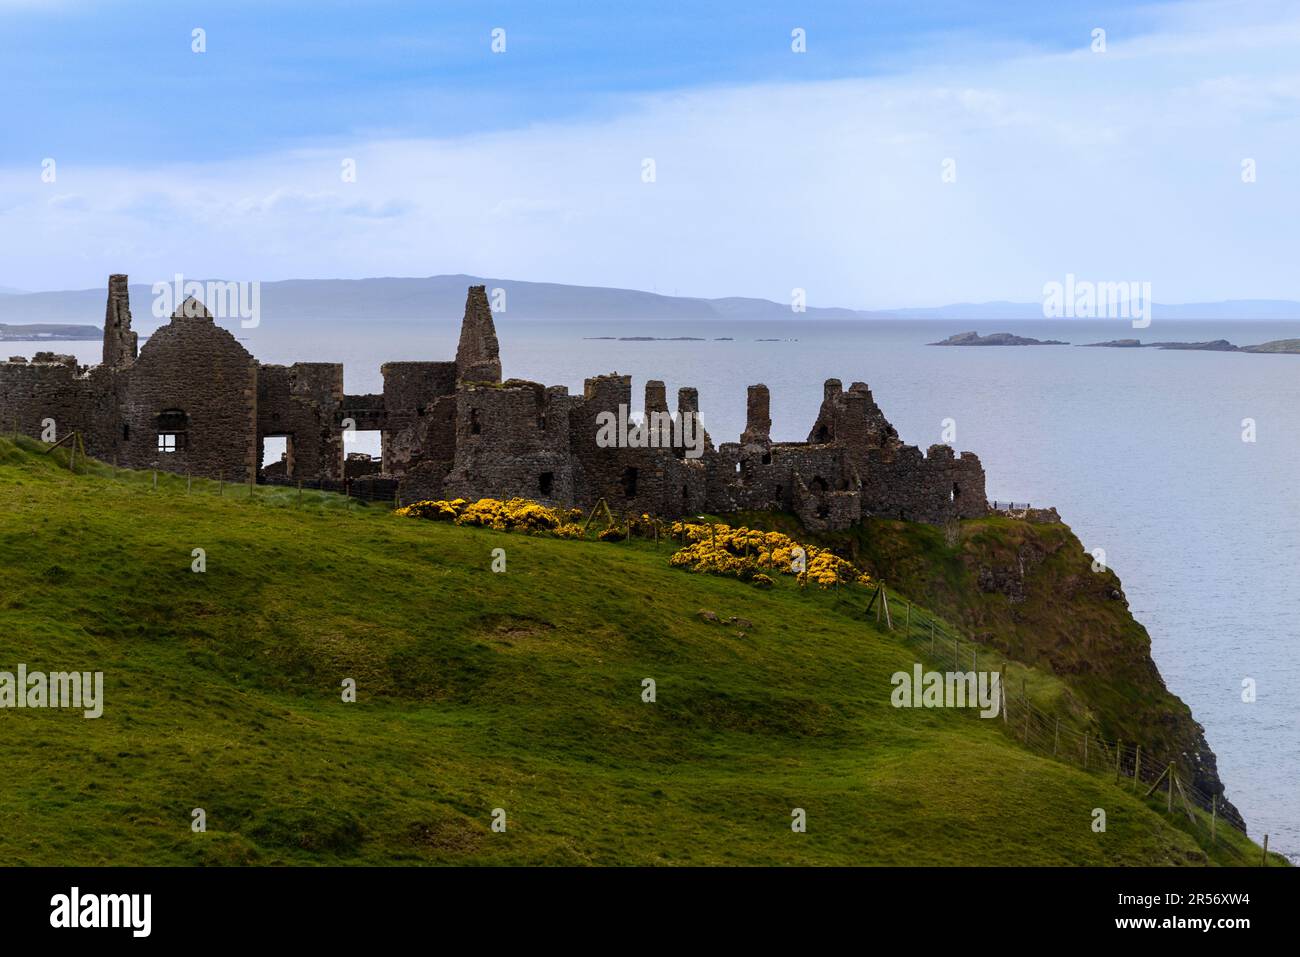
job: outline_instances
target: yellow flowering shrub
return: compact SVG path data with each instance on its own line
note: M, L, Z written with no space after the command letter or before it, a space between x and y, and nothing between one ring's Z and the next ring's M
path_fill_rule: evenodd
M722 524L710 525L679 522L672 524L672 535L687 543L670 558L671 565L702 573L732 576L769 588L774 579L762 572L770 571L796 576L801 586L811 582L821 588L829 588L839 584L869 584L870 578L850 562L825 549L812 545L804 545L779 532L766 532L745 527L735 528ZM799 547L804 550L805 572L797 571L795 565L796 551Z
M485 498L472 503L463 499L422 501L397 509L396 514L403 516L453 522L458 525L485 527L500 531L520 531L531 534L552 533L567 538L581 537L581 526L576 523L582 514L580 510L553 508L523 498L513 498L507 501Z
M449 501L433 501L429 500L421 501L396 509L395 514L402 516L442 521L454 521L468 503L463 498Z
M671 524L671 535L685 544L670 557L670 565L700 573L734 577L765 588L775 584L770 572L796 576L801 587L811 582L823 589L843 584L870 584L870 578L848 561L819 546L801 544L785 534L722 524L710 525L678 521ZM397 515L526 534L547 534L566 539L582 539L582 510L555 508L521 498L506 500L484 498L472 503L461 499L420 501L396 510ZM598 540L616 542L626 539L630 530L633 537L655 537L658 523L648 513L629 517L625 524L609 526L598 533ZM799 548L804 552L804 572L797 571L794 562Z

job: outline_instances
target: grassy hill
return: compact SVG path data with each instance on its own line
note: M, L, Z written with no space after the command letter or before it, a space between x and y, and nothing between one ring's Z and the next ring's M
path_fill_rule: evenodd
M1112 568L1093 568L1093 558L1064 523L1030 523L996 515L945 528L881 519L818 538L956 626L957 631L993 651L1056 677L1061 694L1050 709L1073 726L1108 740L1142 745L1149 762L1153 754L1176 760L1183 778L1208 795L1218 795L1220 813L1240 822L1239 813L1227 799L1217 772L1217 759L1189 707L1168 689L1150 653L1150 635L1132 615L1120 581ZM792 516L745 515L748 524L791 531L796 523Z
M0 791L0 857L10 864L1200 864L1258 860L1258 850L1226 827L1213 847L1202 830L1102 778L1034 754L972 711L891 708L891 673L912 668L917 652L864 619L865 590L801 591L785 578L770 590L672 569L667 543L566 541L424 522L316 492L225 486L162 475L117 472L92 461L77 475L35 441L0 441L0 670L103 670L106 704L97 721L66 710L0 710L6 784ZM793 808L806 809L808 833L791 832ZM207 833L190 830L193 808L206 810ZM341 681L356 680L357 703L341 701ZM1091 831L1093 808L1107 811L1106 833ZM206 550L206 572L190 571L194 548ZM506 832L490 830L494 807L506 811ZM495 548L506 549L507 571L490 570ZM657 701L642 702L642 679L657 683ZM1055 678L1043 671L1032 684L1050 695ZM700 610L746 621L712 624Z

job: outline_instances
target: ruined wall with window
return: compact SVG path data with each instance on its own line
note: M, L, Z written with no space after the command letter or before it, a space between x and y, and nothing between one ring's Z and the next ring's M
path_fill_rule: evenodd
M229 481L248 481L257 471L257 363L231 333L216 325L207 309L189 299L176 312L169 323L150 336L131 369L131 382L123 415L124 437L121 449L122 463L135 468L159 468Z
M576 500L570 452L570 399L564 387L549 389L537 383L511 379L500 386L464 385L456 394L454 465L446 479L445 490L450 497L523 497L548 503L567 504Z
M263 462L265 438L283 436L286 440L286 464L283 477L310 480L338 476L343 466L344 446L340 410L343 399L343 365L334 363L298 363L291 365L259 365L257 377L257 463Z

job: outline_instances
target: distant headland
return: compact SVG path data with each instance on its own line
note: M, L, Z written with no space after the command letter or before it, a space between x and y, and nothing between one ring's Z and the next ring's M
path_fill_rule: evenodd
M101 329L94 325L41 323L35 324L8 324L0 323L0 341L57 340L61 341L80 340L98 340L102 334Z

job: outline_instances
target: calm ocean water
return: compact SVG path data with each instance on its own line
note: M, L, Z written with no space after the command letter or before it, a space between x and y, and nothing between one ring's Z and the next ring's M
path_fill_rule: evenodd
M988 497L1056 506L1088 549L1104 548L1137 617L1151 633L1154 657L1168 685L1204 725L1228 791L1258 839L1268 832L1272 849L1300 856L1300 510L1296 501L1300 456L1300 356L1051 347L930 348L924 344L970 328L970 324L928 321L816 322L792 318L789 322L498 322L505 374L581 390L583 377L615 371L632 375L635 397L648 377L666 380L672 405L679 385L699 388L702 414L715 442L736 440L744 424L745 386L762 381L771 388L774 438L803 440L815 419L825 378L865 381L905 441L924 447L939 440L944 418L956 420L958 450L977 451L988 473ZM343 361L349 392L380 391L380 363L400 359L447 359L454 355L459 323L275 323L233 332L263 362ZM1130 337L1152 340L1228 339L1240 345L1300 336L1300 323L1161 322L1158 316L1149 330L1135 330L1122 321L984 322L979 329L1080 343ZM586 339L601 335L696 336L707 341L620 342ZM43 346L98 362L99 343L56 343ZM1249 704L1240 700L1244 678L1255 680L1259 699ZM1256 422L1257 442L1242 442L1242 419ZM31 353L27 343L9 343L9 353ZM360 450L378 451L369 437Z

